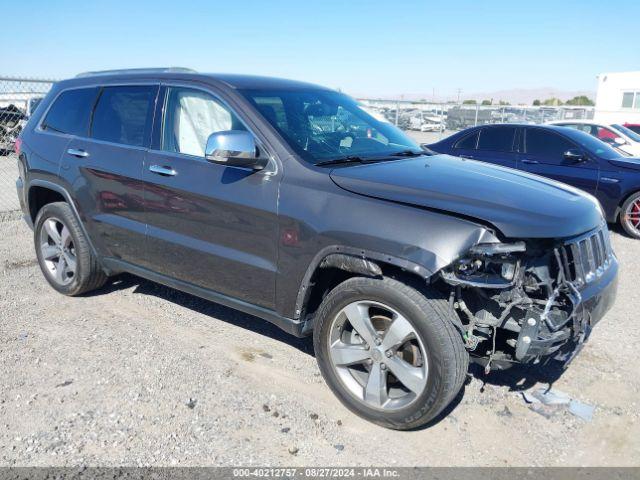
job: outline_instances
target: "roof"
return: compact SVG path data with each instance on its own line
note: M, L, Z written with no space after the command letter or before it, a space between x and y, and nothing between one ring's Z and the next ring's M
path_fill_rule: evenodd
M114 81L156 79L163 80L191 80L202 81L206 83L218 83L234 89L301 90L331 90L325 87L310 83L273 77L223 73L219 74L213 73L202 73L179 67L170 67L166 68L147 68L99 71L82 73L74 78L62 81L66 84L110 83Z

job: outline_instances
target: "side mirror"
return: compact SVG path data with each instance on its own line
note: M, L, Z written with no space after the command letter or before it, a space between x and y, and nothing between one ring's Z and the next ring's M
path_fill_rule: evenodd
M205 150L205 157L209 162L230 166L248 168L259 170L263 169L267 163L267 159L258 158L258 150L253 136L250 132L241 130L230 130L212 133L208 138Z
M565 152L563 156L565 160L575 163L579 163L587 160L585 156L580 150L576 149L570 149Z
M626 143L626 141L621 137L615 137L614 139L614 143L618 145L625 145Z

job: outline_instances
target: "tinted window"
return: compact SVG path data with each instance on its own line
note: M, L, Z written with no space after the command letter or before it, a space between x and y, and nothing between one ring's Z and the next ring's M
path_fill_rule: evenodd
M153 102L158 87L152 86L124 86L122 87L108 87L103 89L95 109L91 129L91 137L96 139L134 146L143 146L149 134L153 109Z
M530 129L526 130L525 144L526 142L526 153L542 157L549 162L560 163L563 161L563 154L568 150L576 147L573 143L561 136L555 133L541 129Z
M481 130L477 150L487 150L499 152L510 152L513 148L513 144L516 128L514 127L493 127L489 128L485 128Z
M162 150L204 157L206 144L209 136L215 132L231 130L247 130L244 126L230 110L208 93L197 90L182 88L169 88L163 131Z
M622 107L625 108L632 108L633 106L634 96L634 92L625 92L624 94L623 92Z
M63 133L82 136L86 136L88 128L89 119L97 91L94 87L85 89L69 90L64 92L59 95L48 112L42 126L43 129Z
M478 138L478 131L472 134L465 137L459 141L455 144L454 148L459 149L475 149L477 144Z

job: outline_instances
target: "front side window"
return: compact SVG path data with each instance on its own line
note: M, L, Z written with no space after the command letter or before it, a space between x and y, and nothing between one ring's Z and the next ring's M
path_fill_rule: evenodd
M516 127L489 127L481 130L477 150L482 150L500 152L511 152L513 148L514 139L516 131Z
M54 132L82 136L86 136L87 134L90 115L97 93L97 88L85 88L81 89L68 90L61 93L54 102L47 114L41 126L42 129Z
M266 121L270 123L295 151L304 159L312 163L317 163L330 160L338 160L350 157L378 159L409 151L418 153L422 151L418 145L401 131L388 123L376 119L365 111L351 98L338 92L311 89L307 90L280 91L272 90L246 90L242 92Z
M570 149L575 148L574 144L568 140L554 132L546 131L542 129L532 128L526 130L525 143L525 152L529 154L540 157L547 163L555 163L559 164L563 162L565 152Z
M207 140L211 134L222 131L235 130L247 130L235 115L235 114L209 94L200 90L178 87L170 87L168 90L165 111L162 140L162 150L175 153L180 153L204 158Z
M107 87L103 88L93 114L91 129L91 138L132 146L144 146L147 138L149 137L155 97L158 86L129 86Z

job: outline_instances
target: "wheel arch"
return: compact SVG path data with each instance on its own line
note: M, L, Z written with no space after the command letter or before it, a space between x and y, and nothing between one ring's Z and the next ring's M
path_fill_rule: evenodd
M46 180L34 179L29 183L26 197L30 220L35 229L35 223L38 213L45 205L59 201L65 201L70 207L72 212L79 224L92 252L100 262L100 257L87 231L70 193L63 187L55 183Z
M319 251L308 266L297 294L295 308L295 318L308 319L306 329L309 333L313 327L313 321L307 317L313 314L320 304L325 295L340 283L349 278L360 276L378 278L389 276L404 278L413 283L429 279L435 273L419 264L396 256L374 251L339 245L331 245Z
M621 198L616 208L615 215L615 220L616 222L620 220L620 215L622 212L622 208L623 206L626 202L628 200L633 196L637 194L640 194L640 188L637 188L625 193Z

